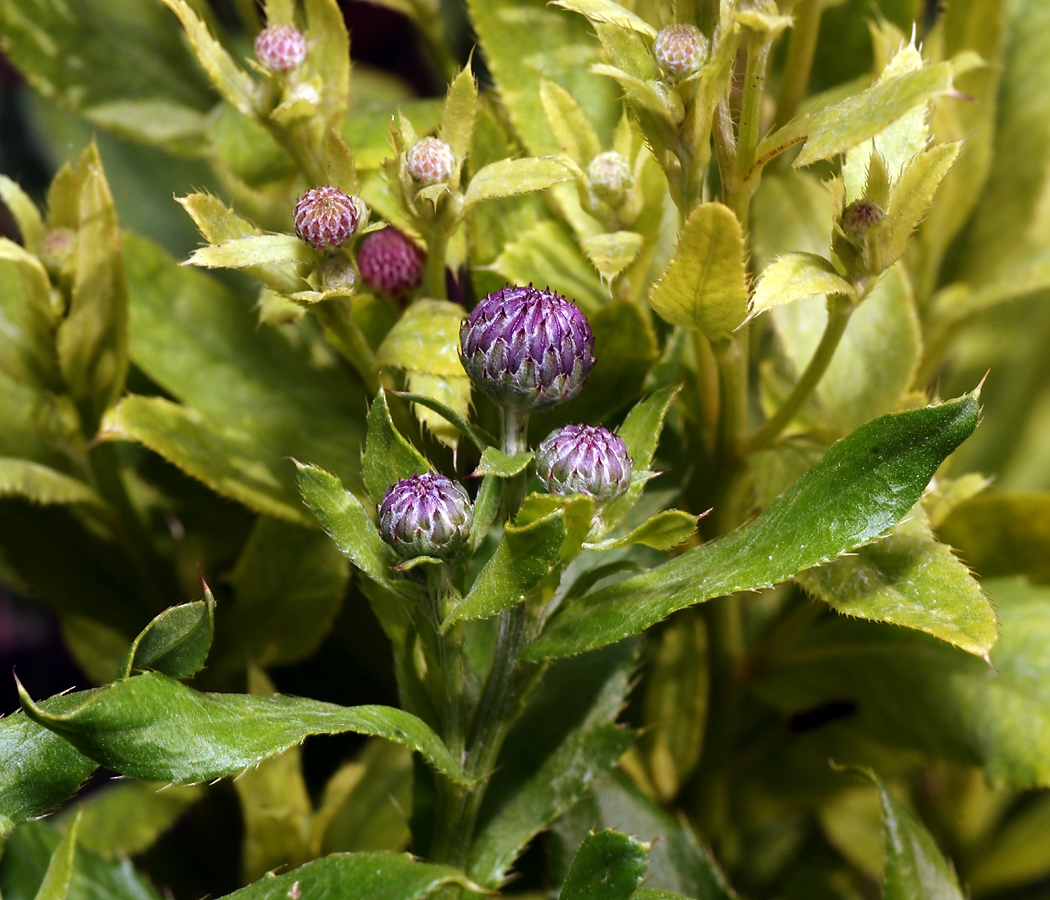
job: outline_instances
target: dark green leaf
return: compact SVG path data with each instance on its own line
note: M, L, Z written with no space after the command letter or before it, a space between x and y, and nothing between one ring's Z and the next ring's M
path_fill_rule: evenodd
M661 512L647 520L622 537L606 540L591 546L595 549L607 550L639 544L661 550L669 550L691 537L696 531L698 517L678 509L672 509Z
M1050 661L1045 649L1050 639L1050 590L1017 580L986 581L985 585L999 614L1001 639L990 651L990 664L918 632L837 618L823 620L781 656L757 686L761 696L789 714L818 707L831 701L856 704L856 713L836 726L874 739L890 747L904 747L971 765L982 764L991 785L1030 788L1050 786Z
M457 412L445 404L431 397L409 392L389 391L389 395L401 397L418 406L422 406L435 412L452 425L460 432L468 437L478 450L483 450L487 447L493 446L497 441L494 437L471 423Z
M15 826L45 813L74 794L83 782L96 768L96 764L73 748L63 739L38 725L19 711L0 720L0 836L9 833ZM57 714L75 707L82 697L76 695L51 698L40 705L49 712Z
M777 583L806 568L825 562L875 537L896 523L916 502L945 457L973 432L979 416L977 397L972 394L934 407L881 417L833 445L824 458L752 522L714 542L688 552L648 572L583 597L554 617L548 631L523 652L526 659L540 659L568 655L603 645L641 631L680 608L718 596Z
M214 596L205 584L205 599L170 608L152 620L132 642L117 678L127 678L136 670L150 670L160 672L173 678L188 678L203 668L211 647L214 631Z
M380 852L333 854L280 875L268 874L255 883L225 896L220 900L288 900L289 896L316 897L337 896L346 900L421 900L443 885L457 884L469 889L471 885L462 872L447 866L424 863L407 854Z
M392 420L384 391L380 389L369 410L367 422L367 436L362 460L365 484L371 499L378 505L382 500L388 488L400 480L430 471L434 468L398 431Z
M107 767L132 777L186 783L209 781L237 773L296 744L308 735L352 732L379 736L402 743L421 753L430 764L456 782L470 783L437 734L419 719L401 710L380 706L346 707L283 695L265 696L200 693L160 673L146 673L94 691L71 695L76 701L55 714L35 704L20 685L20 699L28 715Z
M43 465L28 460L0 457L0 495L18 495L38 504L63 504L84 503L96 506L104 506L104 501L92 487L84 482Z
M34 900L65 900L72 882L78 827L81 818L77 815L53 852Z
M629 687L635 660L635 642L629 641L558 664L546 672L536 695L510 733L487 792L468 868L469 875L482 885L499 887L522 848L582 796L588 785L607 771L634 741L636 732L614 725Z
M529 466L535 454L530 451L510 456L494 447L486 447L483 451L477 468L473 474L475 476L493 475L503 478L509 478L522 472Z
M591 900L599 896L604 900L627 900L634 892L647 868L649 845L640 842L631 837L609 830L588 834L576 853L559 896L561 900Z

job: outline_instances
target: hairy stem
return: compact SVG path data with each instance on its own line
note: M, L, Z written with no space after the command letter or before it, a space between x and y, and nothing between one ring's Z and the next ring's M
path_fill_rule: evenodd
M794 9L794 26L792 31L774 120L776 125L782 126L793 117L806 92L816 47L822 10L822 0L799 0Z
M333 345L360 375L369 392L374 395L379 391L379 370L375 355L367 340L353 319L349 299L335 297L313 305L312 309L318 321L329 337Z

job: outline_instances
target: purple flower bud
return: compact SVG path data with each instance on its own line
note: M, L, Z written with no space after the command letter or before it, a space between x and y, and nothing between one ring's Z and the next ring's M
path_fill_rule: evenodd
M848 240L856 244L862 243L872 227L884 218L885 214L881 207L869 200L862 199L851 202L843 211L840 222L842 230Z
M363 211L363 204L336 187L327 185L308 190L298 200L293 211L296 233L305 242L318 249L339 247L355 233Z
M594 427L583 424L565 426L552 432L539 446L535 457L537 476L548 492L555 494L588 494L600 503L608 502L624 494L629 486L633 467L623 440L603 427Z
M364 236L358 251L357 261L363 281L370 288L381 291L394 297L400 297L417 287L421 282L426 254L398 229L387 227Z
M436 472L428 472L398 481L387 490L378 509L379 528L383 539L405 558L425 556L443 559L455 556L466 546L473 522L473 508L468 494L461 485Z
M549 408L576 395L584 384L593 366L593 335L585 317L575 305L549 289L542 291L531 286L508 286L487 296L462 323L460 331L460 359L472 381L499 404L524 410L540 410Z
M306 58L308 49L306 40L302 33L290 24L274 24L265 29L255 38L254 47L257 59L267 69L278 72L288 72L302 64Z

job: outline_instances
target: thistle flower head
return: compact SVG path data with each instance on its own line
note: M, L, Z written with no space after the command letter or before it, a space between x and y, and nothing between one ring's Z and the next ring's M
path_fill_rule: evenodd
M369 287L395 297L408 293L421 283L425 254L409 238L396 228L389 227L370 233L364 237L358 250L357 260L363 281Z
M308 190L298 200L294 209L294 221L297 235L307 243L319 249L339 247L356 232L362 210L355 199L335 186L323 186Z
M598 197L609 202L618 201L631 186L633 180L629 163L619 152L609 151L598 154L592 159L587 170L587 176L591 188Z
M455 171L456 159L453 151L449 144L437 137L425 137L412 146L408 151L406 159L408 173L413 180L422 186L426 186L446 182Z
M704 63L707 49L705 37L695 25L679 23L666 26L657 35L654 45L654 54L661 68L674 78L684 77L697 71Z
M424 556L445 559L455 556L466 546L473 522L473 508L468 494L462 486L441 474L432 471L398 481L387 490L378 508L379 529L383 539L405 558Z
M303 34L293 26L288 24L276 24L268 27L258 34L254 43L255 55L260 64L271 71L284 73L296 68L305 61L307 53L307 43Z
M462 323L460 331L460 358L473 383L501 405L524 410L542 410L575 396L583 386L593 366L593 335L585 317L574 304L549 289L540 290L531 286L508 286L487 296Z
M601 503L608 502L622 495L629 487L633 466L623 440L603 427L594 427L584 424L565 426L552 432L539 446L535 457L537 476L548 492L555 494L588 494Z

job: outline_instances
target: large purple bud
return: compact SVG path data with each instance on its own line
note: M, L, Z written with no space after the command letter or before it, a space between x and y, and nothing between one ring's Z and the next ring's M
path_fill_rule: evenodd
M507 286L489 295L474 309L460 327L460 359L472 382L499 404L523 410L547 409L576 395L584 384L593 366L593 335L585 317L573 303L549 289L540 290L531 286Z
M429 472L398 481L387 490L378 509L379 528L383 539L405 558L424 556L445 559L455 556L467 545L473 521L473 508L468 494L460 484L436 472Z
M633 463L621 438L604 428L582 424L565 426L552 432L538 447L535 459L537 476L548 492L554 494L584 494L592 496L599 503L609 502L624 494L630 485Z

